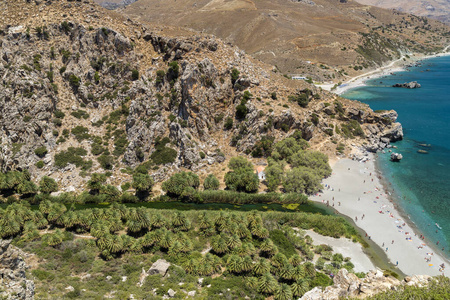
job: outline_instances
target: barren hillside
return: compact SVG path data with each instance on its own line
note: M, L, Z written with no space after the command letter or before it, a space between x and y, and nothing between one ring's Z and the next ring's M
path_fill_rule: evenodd
M376 6L388 9L394 9L399 11L408 13L413 14L418 16L422 16L439 20L445 23L450 24L450 1L446 0L429 0L425 1L421 0L357 0L358 3Z
M447 42L444 37L448 35L449 29L435 21L430 21L406 14L359 4L353 1L342 3L338 0L294 1L287 0L261 1L236 0L230 1L204 0L188 0L184 1L166 0L140 0L124 8L121 12L138 20L193 29L210 33L238 46L256 58L275 66L284 74L297 74L312 77L317 80L333 80L337 82L347 74L352 75L398 57L401 51L426 52L439 51Z

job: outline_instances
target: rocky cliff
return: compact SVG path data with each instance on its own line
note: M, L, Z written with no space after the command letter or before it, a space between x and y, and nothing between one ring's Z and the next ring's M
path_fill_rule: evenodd
M33 281L26 278L26 271L28 267L24 259L24 258L30 255L11 245L11 240L0 240L0 295L1 299L18 299L29 300L34 299L34 293L35 286Z
M226 44L215 37L190 31L174 31L169 27L143 25L104 9L89 1L8 1L0 3L0 76L2 87L0 91L0 144L0 167L1 171L29 169L35 181L44 175L55 177L63 191L78 191L84 188L89 172L111 172L108 182L117 186L130 179L127 170L143 163L151 163L154 180L160 181L181 168L199 170L201 174L218 173L224 160L238 154L249 154L262 138L269 137L278 140L297 131L317 149L331 155L349 152L349 148L337 150L340 145L360 144L370 150L375 151L402 137L401 124L395 123L396 113L386 114L375 113L366 105L326 93L305 82L289 80L277 74L270 66L253 59L237 48Z
M325 288L317 287L306 293L302 296L301 300L318 300L325 299L329 300L349 298L366 298L387 290L395 290L400 286L405 285L422 287L427 286L432 279L430 276L424 275L419 275L411 277L407 277L402 281L390 276L386 276L379 270L369 272L364 278L358 278L355 274L349 273L346 269L341 269L335 276L333 279L334 285Z

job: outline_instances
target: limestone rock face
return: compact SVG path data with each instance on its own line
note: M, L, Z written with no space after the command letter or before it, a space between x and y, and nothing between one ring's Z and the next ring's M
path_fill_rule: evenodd
M411 277L406 277L403 282L391 277L385 277L380 270L371 271L365 276L367 277L361 279L350 273L345 269L341 269L335 276L333 280L334 284L333 286L329 286L324 289L317 287L308 292L303 295L302 300L322 300L324 299L331 300L347 298L365 298L387 290L394 289L401 285L416 286L422 287L428 285L432 277L425 275L418 275Z
M23 257L27 255L26 253L11 245L11 240L0 240L0 297L7 299L19 299L30 300L34 299L35 287L33 280L27 280L25 273L28 267Z

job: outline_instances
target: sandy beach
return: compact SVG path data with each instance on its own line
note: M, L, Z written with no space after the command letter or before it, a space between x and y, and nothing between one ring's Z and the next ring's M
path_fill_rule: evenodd
M384 250L391 263L395 265L404 273L408 275L450 275L450 264L447 260L427 245L427 238L422 239L420 234L416 234L411 227L394 206L379 180L374 161L374 154L369 154L369 160L364 163L346 158L336 161L332 167L333 171L332 175L323 181L325 187L323 192L311 197L311 200L324 203L328 203L335 208L338 212L348 216L355 220L356 225L365 231L370 238ZM445 269L440 271L440 266L445 263Z
M405 71L408 65L413 64L417 62L422 60L446 55L450 55L450 52L446 52L450 49L450 45L443 49L442 53L427 56L423 55L415 54L411 54L408 59L404 54L398 59L393 61L386 65L373 70L355 77L351 78L344 82L332 91L337 94L340 95L351 89L365 85L367 81L372 79L379 78L385 76L398 72ZM317 86L329 91L333 88L334 84L319 84Z

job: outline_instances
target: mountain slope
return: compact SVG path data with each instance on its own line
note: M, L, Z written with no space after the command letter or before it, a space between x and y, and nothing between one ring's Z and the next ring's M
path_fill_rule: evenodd
M353 143L364 144L367 149L385 148L387 141L401 138L401 126L395 122L395 115L374 113L365 105L328 94L305 82L289 80L271 71L271 67L253 59L235 47L231 47L215 37L168 27L148 27L101 8L93 3L65 1L43 4L9 0L0 3L0 78L3 87L0 91L0 144L0 167L1 171L29 169L34 181L45 175L55 178L63 191L82 191L90 173L109 173L108 183L118 186L130 180L132 168L142 164L151 170L153 178L159 182L181 169L198 170L203 177L210 173L223 177L225 160L233 156L251 153L262 139L267 138L277 141L297 131L316 148L328 154L336 155L337 151L349 152L345 145ZM361 136L360 126L365 132L365 137L352 135L353 129Z
M413 14L418 16L422 16L439 20L445 23L450 24L450 2L447 0L429 0L425 1L421 0L355 0L362 4L371 5L389 9L394 9L399 11Z
M237 45L256 58L276 66L284 73L310 76L318 80L335 79L336 83L346 73L353 75L362 68L380 65L387 61L400 57L400 51L430 52L439 50L448 42L440 37L449 33L449 28L435 21L430 21L405 14L359 4L352 1L344 3L334 0L300 1L278 0L271 1L265 0L258 1L242 0L225 1L211 0L193 0L181 1L140 0L119 11L142 21L183 27L211 33L227 41Z

